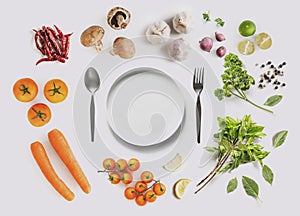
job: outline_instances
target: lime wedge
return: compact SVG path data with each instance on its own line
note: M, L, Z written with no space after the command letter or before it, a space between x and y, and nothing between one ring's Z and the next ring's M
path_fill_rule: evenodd
M187 178L183 178L181 179L180 179L175 183L174 188L174 195L177 197L175 198L181 199L188 185L188 184L192 182L192 180Z
M178 152L173 159L163 166L163 167L166 171L173 172L177 171L178 169L182 164L182 157Z
M263 33L258 34L255 38L256 44L257 44L259 48L264 49L264 50L270 48L272 45L272 40L270 36L266 33L263 32Z
M240 42L239 42L238 46L238 50L241 54L245 55L249 55L254 53L255 49L255 47L254 42L253 42L249 40L244 40Z

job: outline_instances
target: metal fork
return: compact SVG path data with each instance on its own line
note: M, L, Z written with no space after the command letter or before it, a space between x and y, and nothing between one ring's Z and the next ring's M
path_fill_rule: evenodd
M195 91L197 95L196 110L196 122L197 138L197 142L199 145L201 138L201 119L202 111L201 106L200 95L203 89L204 85L204 69L202 66L199 70L199 68L195 68L194 72L193 81L193 88Z

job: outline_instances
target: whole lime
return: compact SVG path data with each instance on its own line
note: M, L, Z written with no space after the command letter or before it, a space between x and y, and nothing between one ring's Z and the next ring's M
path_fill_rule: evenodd
M256 31L256 26L253 21L249 20L245 20L239 25L239 29L238 29L240 34L245 37L252 36Z

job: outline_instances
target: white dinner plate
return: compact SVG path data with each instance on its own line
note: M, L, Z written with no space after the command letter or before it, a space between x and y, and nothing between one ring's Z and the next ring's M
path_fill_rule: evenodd
M157 178L159 178L169 173L163 167L179 153L182 157L184 162L191 153L197 144L196 139L196 130L195 113L196 95L192 87L192 82L193 72L195 67L205 67L205 86L201 96L202 110L202 139L200 145L205 146L209 143L213 143L213 133L218 132L218 126L216 118L225 114L225 103L217 100L213 93L216 88L219 88L220 84L212 69L205 59L197 51L192 49L188 56L187 60L180 62L170 60L164 51L165 45L154 46L148 43L144 37L140 37L132 39L136 47L136 53L135 57L129 60L123 59L109 54L109 49L101 52L83 69L83 74L77 85L73 104L74 124L79 144L83 152L89 161L99 170L103 169L101 164L105 158L111 157L116 159L120 158L129 159L133 157L137 158L141 161L143 170L151 170ZM120 84L118 79L125 75L134 68L153 68L164 73L166 77L171 78L176 85L184 101L184 107L185 109L182 121L175 133L159 145L153 145L145 146L133 145L123 140L120 136L115 134L109 122L108 107L110 107L107 103L110 99L111 88L114 83ZM101 81L101 85L99 91L95 94L96 112L96 127L95 142L90 142L90 132L89 111L90 95L84 84L84 72L89 67L94 67L100 75ZM199 152L200 157L203 152Z
M138 67L122 74L112 83L107 99L107 115L109 124L115 134L128 143L139 146L148 146L156 144L161 144L172 136L178 129L183 119L185 107L184 99L179 88L173 80L165 73L157 69L148 67Z

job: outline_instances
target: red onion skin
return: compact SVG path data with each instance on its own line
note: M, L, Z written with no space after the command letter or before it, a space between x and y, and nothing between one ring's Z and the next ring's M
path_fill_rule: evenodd
M225 36L221 33L215 32L215 37L218 42L220 42L225 40Z
M221 58L224 56L225 56L226 52L226 48L224 46L220 46L216 51L216 55Z
M199 40L200 46L200 47L203 51L210 52L213 46L213 42L212 38L208 37L204 37L200 42Z

